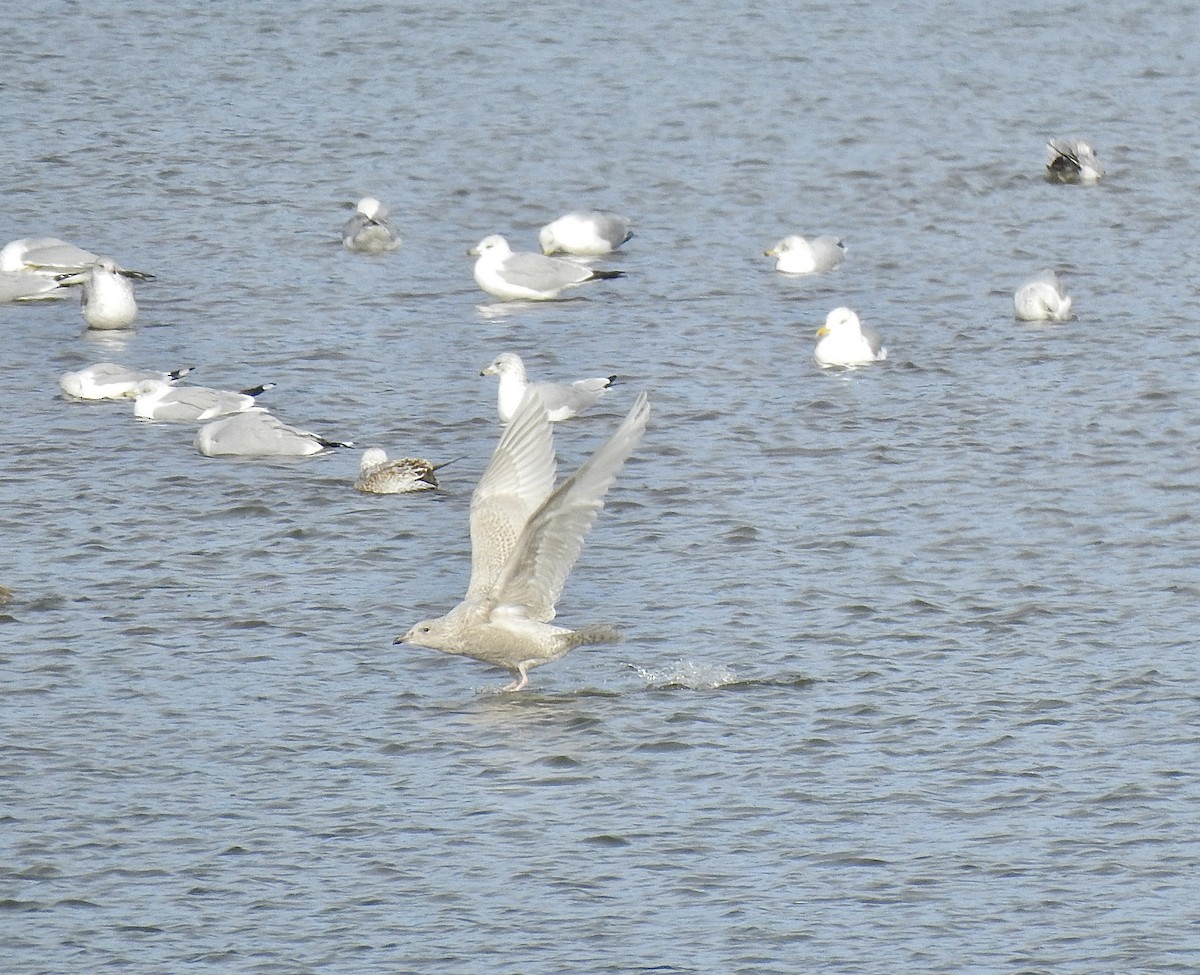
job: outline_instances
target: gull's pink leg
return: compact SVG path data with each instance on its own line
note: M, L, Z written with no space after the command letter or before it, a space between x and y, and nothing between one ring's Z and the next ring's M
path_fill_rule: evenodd
M519 675L519 679L512 682L501 689L502 692L514 692L522 689L528 684L528 678L526 670L526 664L518 664L517 668Z

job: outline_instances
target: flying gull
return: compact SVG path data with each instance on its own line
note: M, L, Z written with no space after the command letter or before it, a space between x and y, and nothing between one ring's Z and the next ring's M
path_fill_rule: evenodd
M558 659L577 646L615 642L621 634L609 626L593 625L574 630L552 625L558 599L617 474L643 436L649 416L648 399L643 392L617 430L572 476L554 489L555 463L552 428L536 391L530 391L502 435L471 499L472 572L465 599L444 616L419 622L395 641L477 659L509 670L515 678L505 691L517 691L527 685L529 669Z

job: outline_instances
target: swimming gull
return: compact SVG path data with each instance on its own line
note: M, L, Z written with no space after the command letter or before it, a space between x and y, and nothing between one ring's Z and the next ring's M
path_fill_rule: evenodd
M825 323L815 334L821 338L814 351L814 359L821 367L838 366L855 366L886 359L887 351L883 346L880 336L872 329L862 325L857 314L847 307L838 307L828 313Z
M505 300L555 300L563 290L589 281L621 277L625 272L616 270L594 270L571 260L546 256L530 252L513 252L502 235L489 235L467 252L478 257L474 269L474 277L479 287L491 296Z
M347 250L358 253L375 254L393 250L400 246L401 240L390 219L389 212L376 198L367 197L358 201L355 214L347 220L343 227L342 236L343 245Z
M1014 294L1014 305L1016 318L1029 321L1044 320L1062 321L1069 317L1072 304L1072 300L1066 291L1061 280L1053 270L1046 269L1023 283Z
M648 399L643 392L614 434L568 479L554 489L555 463L552 429L536 391L530 391L502 435L471 499L472 570L466 597L446 615L418 623L395 641L476 659L508 669L516 679L503 690L518 691L528 683L528 670L560 658L576 646L615 642L621 635L610 626L592 625L573 630L551 625L558 599L617 474L643 436L649 415Z
M193 422L207 420L233 413L243 412L256 406L256 397L274 386L273 382L238 391L223 390L199 386L176 386L159 378L140 381L135 390L134 415L144 419Z
M539 242L544 256L560 252L583 256L598 256L610 253L618 248L633 236L629 219L608 211L582 211L569 213L544 226L539 233Z
M41 301L65 297L69 293L52 277L47 277L34 273L22 272L0 271L0 303Z
M1105 174L1090 144L1085 141L1076 139L1055 139L1048 143L1047 177L1050 181L1092 183L1100 179Z
M357 490L366 493L388 494L409 493L434 489L439 486L434 473L441 465L436 466L425 460L416 458L404 458L389 460L385 451L379 448L369 448L363 452L359 473L354 485Z
M100 256L75 245L54 237L15 239L0 249L0 271L35 273L50 277L80 273L100 261ZM153 274L124 268L116 265L116 272L126 277L141 280L153 280Z
M331 447L351 447L352 443L335 441L287 425L260 406L249 410L209 422L198 429L194 442L198 451L205 456L241 456L258 457L311 455Z
M170 383L178 380L192 371L191 367L165 372L135 370L120 364L109 362L99 362L77 371L63 373L60 378L60 387L66 395L74 399L99 400L131 398L135 396L138 384L144 381L155 380Z
M587 378L568 383L543 382L529 383L522 358L515 353L505 352L498 355L490 365L481 371L481 375L498 375L500 379L498 390L498 414L502 423L509 422L519 406L528 388L536 389L551 423L570 418L597 402L615 380L617 376Z
M130 282L111 259L102 257L94 264L82 272L61 277L58 282L63 285L82 285L81 312L89 328L100 330L128 328L136 318L138 309Z
M844 257L845 247L840 239L831 235L824 235L810 239L797 235L789 235L780 240L771 249L764 251L764 255L777 257L776 270L791 274L804 274L824 272L837 267Z

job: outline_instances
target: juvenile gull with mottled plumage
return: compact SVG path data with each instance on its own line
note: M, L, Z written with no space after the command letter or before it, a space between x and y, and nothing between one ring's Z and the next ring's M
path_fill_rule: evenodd
M554 490L555 458L551 425L536 392L530 391L502 435L471 500L472 572L465 599L444 616L419 622L395 641L477 659L509 670L516 679L503 690L521 690L528 682L528 670L560 658L576 646L618 641L619 633L609 626L588 626L574 630L551 625L556 603L617 474L643 436L649 416L648 398L642 393L617 431L569 478Z

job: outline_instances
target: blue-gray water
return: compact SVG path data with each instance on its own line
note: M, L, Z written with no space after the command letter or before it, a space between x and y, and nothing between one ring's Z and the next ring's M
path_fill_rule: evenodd
M86 336L76 303L0 308L6 340L0 363L0 580L15 596L0 612L0 968L7 973L634 973L1196 972L1200 838L1196 365L1200 359L1194 15L1190 4L770 4L566 5L48 1L7 20L0 44L0 241L52 233L151 272L133 335ZM561 623L617 622L625 644L583 649L539 671L519 696L494 693L509 676L469 660L391 645L396 634L459 600L468 574L467 503L496 437L494 380L477 373L503 349L522 352L536 377L622 376L600 409L556 429L564 471L594 449L644 387L653 399L651 431L619 481L558 607ZM156 369L195 365L195 381L224 387L276 381L268 401L283 418L334 437L451 463L440 496L368 497L351 490L357 451L286 463L203 460L186 426L136 423L127 405L64 403L57 375L103 358ZM570 301L485 315L464 249L495 231L530 249L543 222L586 205L628 213L637 237L607 265L628 271ZM811 361L815 328L840 303L885 334L889 361L850 373L823 373ZM378 260L347 255L336 242L347 202L372 193L393 208L405 245ZM784 279L760 252L786 233L838 233L850 248L843 267L818 279ZM1044 265L1059 269L1075 299L1075 318L1051 327L1013 321L1011 290ZM1110 172L1096 187L1052 186L1041 178L1046 138L1087 137Z

